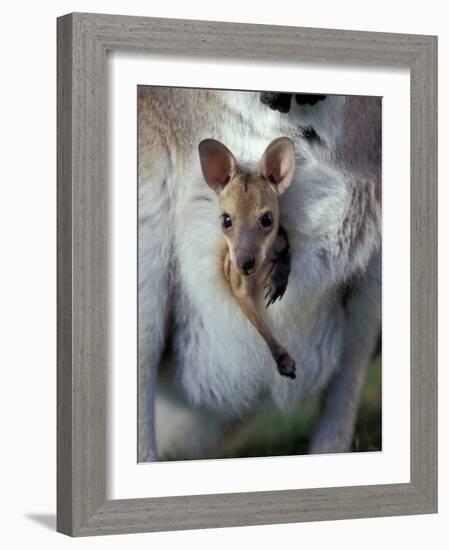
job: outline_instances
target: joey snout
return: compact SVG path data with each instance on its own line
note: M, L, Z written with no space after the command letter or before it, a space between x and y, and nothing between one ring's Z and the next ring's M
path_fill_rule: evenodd
M266 242L258 243L256 239L251 240L249 244L247 240L243 241L237 238L237 243L229 240L227 242L230 253L231 262L240 275L245 277L257 275L266 263L267 257L267 247L271 242Z
M240 267L242 271L245 275L249 275L253 273L254 271L255 264L255 260L254 256L244 256L243 258L239 258L238 262Z
M258 256L256 252L252 251L245 251L241 252L236 252L235 257L235 262L237 269L242 276L248 276L254 274L259 266Z
M262 267L266 264L268 251L272 245L272 241L277 232L277 226L273 226L273 230L269 235L260 231L258 227L253 227L254 224L248 223L248 227L241 227L236 232L226 235L226 240L230 251L231 261L239 274L245 277L253 276L259 273Z

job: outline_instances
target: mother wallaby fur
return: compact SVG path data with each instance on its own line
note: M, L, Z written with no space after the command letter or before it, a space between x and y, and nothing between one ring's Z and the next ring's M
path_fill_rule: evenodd
M326 389L327 398L310 452L338 452L349 450L363 380L379 335L381 314L381 274L380 265L381 225L381 106L379 98L330 96L314 105L293 105L289 114L282 114L261 102L259 93L139 87L139 427L139 461L158 460L156 424L171 421L155 413L157 371L169 341L180 390L187 398L185 407L216 412L225 419L252 409L264 393L278 406L283 408ZM298 366L295 381L278 375L268 350L231 295L228 282L223 275L222 248L223 239L217 217L217 195L205 185L198 156L198 143L211 138L227 144L240 165L254 168L269 143L280 136L290 137L295 144L295 170L292 182L280 201L280 217L291 247L291 272L284 298L265 311L265 322L288 350Z

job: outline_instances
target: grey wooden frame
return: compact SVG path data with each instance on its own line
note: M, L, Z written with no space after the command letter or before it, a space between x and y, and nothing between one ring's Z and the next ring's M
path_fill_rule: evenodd
M216 527L430 513L437 511L437 37L427 36L161 19L77 13L58 18L58 403L58 440L57 531L74 536ZM397 66L408 67L411 73L411 452L411 483L365 486L120 500L106 500L106 398L105 391L107 367L107 224L105 60L107 50L132 50L151 53L226 58L240 58Z

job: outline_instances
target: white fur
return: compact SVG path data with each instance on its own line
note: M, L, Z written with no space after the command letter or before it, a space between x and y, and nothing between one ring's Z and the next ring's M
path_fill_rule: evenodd
M342 361L357 356L357 364L363 364L351 378L359 380L374 345L380 320L380 311L366 311L366 303L379 301L380 282L365 284L362 277L370 263L378 265L380 236L380 204L369 219L364 219L363 242L356 246L350 245L351 236L343 233L361 222L351 212L351 202L361 186L365 186L358 204L369 200L371 182L362 180L337 168L326 153L320 154L298 137L298 120L314 125L332 149L340 134L344 98L333 98L316 109L298 108L293 116L282 115L261 104L258 93L238 92L206 92L150 88L142 90L147 99L140 119L139 200L139 458L143 460L157 458L154 416L156 370L168 338L172 337L178 379L190 402L196 407L205 407L229 417L254 407L262 394L267 392L278 406L285 407L326 387L334 374L344 368ZM281 219L289 237L292 251L292 269L285 297L265 312L267 322L297 363L297 378L293 381L280 376L263 341L241 311L224 280L219 256L222 240L216 194L203 182L196 145L204 138L216 138L231 149L239 162L253 164L260 158L268 143L283 134L295 138L298 158L294 180L281 202ZM355 415L341 411L318 432L319 440L313 450L344 449L350 439ZM344 312L340 300L341 284L359 274L358 303L353 302L350 319ZM358 402L358 386L349 382L350 390L342 389L334 399L341 410L348 395L353 408ZM358 327L351 319L357 319L361 310L369 333L362 346L360 338L347 335Z

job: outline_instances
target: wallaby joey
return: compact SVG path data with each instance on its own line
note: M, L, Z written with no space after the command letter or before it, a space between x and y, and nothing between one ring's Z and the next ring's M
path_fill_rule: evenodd
M238 165L234 156L228 148L218 141L211 139L202 140L199 145L199 154L203 175L207 184L218 194L222 232L226 243L223 255L223 271L230 284L230 288L245 315L264 339L276 363L280 374L292 378L296 377L295 361L274 336L256 307L256 296L265 288L267 307L282 297L287 287L290 270L290 250L287 234L280 224L280 209L279 200L292 181L295 165L294 144L290 138L280 137L271 142L265 151L258 166L254 169L249 170Z

